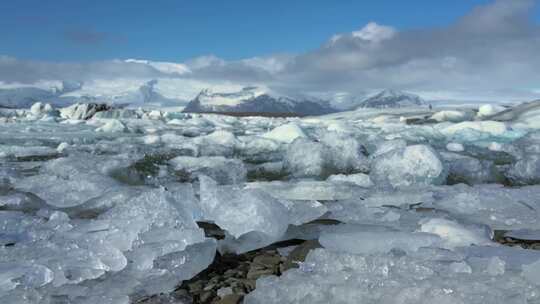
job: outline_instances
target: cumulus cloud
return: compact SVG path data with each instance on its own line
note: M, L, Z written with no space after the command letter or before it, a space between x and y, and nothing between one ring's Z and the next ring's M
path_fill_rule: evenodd
M381 26L374 22L369 22L365 27L358 31L353 31L352 34L353 37L372 42L376 43L392 38L396 34L396 30L389 26Z
M498 92L500 99L534 97L533 88L540 83L540 76L537 72L540 64L540 30L537 24L532 23L529 13L535 1L523 0L500 0L487 5L478 7L451 25L444 28L397 31L393 28L371 23L360 30L335 36L327 43L320 48L306 54L299 55L283 72L287 79L284 83L301 83L304 90L339 90L358 91L367 89L388 87L416 91L428 91L468 92L473 96L485 95L491 98Z
M306 53L293 55L285 54L231 61L224 60L215 56L203 56L181 63L153 63L139 60L123 61L119 60L85 63L58 63L23 61L8 57L0 57L0 82L30 83L45 80L70 79L82 81L118 78L127 79L158 78L169 79L169 83L188 83L190 90L206 85L215 87L222 83L228 86L263 84L278 92L293 93L328 92L360 94L366 92L390 87L420 93L426 96L440 99L522 100L540 98L540 27L531 20L530 12L536 1L530 0L497 0L489 4L477 7L467 14L446 27L405 30L400 31L391 26L371 22L357 30L336 34L320 47Z
M40 61L22 60L6 56L0 56L0 81L7 83L15 82L29 84L37 82L41 80L64 80L87 81L97 79L132 78L147 78L172 77L172 75L159 70L151 65L138 62L128 62L121 60L113 60L93 62L77 63L61 63Z
M377 43L392 38L396 34L396 30L392 27L388 26L380 25L375 22L370 22L361 29L350 33L345 35L343 34L337 34L332 37L329 42L330 46L334 45L337 42L341 39L348 36L356 38L363 40L367 42Z

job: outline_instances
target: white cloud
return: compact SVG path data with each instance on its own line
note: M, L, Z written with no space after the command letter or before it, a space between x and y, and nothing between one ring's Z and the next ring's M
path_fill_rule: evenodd
M285 61L287 60L285 56L281 56L279 57L255 57L247 59L242 60L246 65L261 69L266 71L270 73L277 73L282 71L285 67L287 62Z
M306 90L327 90L357 92L383 87L389 87L413 91L454 91L460 93L454 95L463 97L468 95L493 99L512 97L516 99L538 98L537 93L523 88L531 87L540 82L540 30L539 25L531 21L530 12L534 2L529 0L497 0L488 5L477 7L468 14L447 27L398 31L388 26L371 23L352 34L340 34L333 37L323 47L297 56L279 76L284 76L283 84L292 83Z
M374 22L371 22L366 25L360 30L351 32L353 37L372 42L376 43L392 38L396 34L396 30L393 27L380 25Z
M169 74L176 74L181 75L191 73L191 71L187 65L179 63L165 62L154 61L144 60L132 59L128 59L124 62L130 63L134 63L145 64L150 66L161 72Z
M222 66L226 65L226 61L213 55L209 55L207 56L200 56L188 61L186 64L189 68L194 69L201 69L210 67L214 66Z

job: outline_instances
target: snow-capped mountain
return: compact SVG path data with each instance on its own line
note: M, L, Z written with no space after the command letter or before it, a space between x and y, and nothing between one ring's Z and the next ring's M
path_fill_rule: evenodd
M303 97L297 98L293 98L285 96L279 96L271 93L267 90L259 87L246 87L237 92L227 93L216 93L207 89L203 90L188 104L184 110L186 112L201 112L262 113L273 113L305 115L319 115L331 113L337 111L330 106L329 102L320 99Z
M340 111L347 111L356 109L366 98L366 94L354 94L347 92L341 92L337 93L334 93L324 98L329 100L332 107Z
M141 86L135 94L142 98L139 102L145 105L150 105L158 107L163 106L184 106L187 102L179 99L166 97L156 90L156 85L158 84L158 80L155 79L148 82Z
M50 103L55 105L62 106L77 102L76 98L65 96L64 95L77 90L81 88L82 84L77 82L69 81L63 81L60 87L53 86L48 89L38 87L24 86L23 87L7 88L0 89L0 107L9 108L28 108L37 102L41 102Z
M397 108L413 106L422 106L427 104L420 96L413 94L394 90L386 89L377 94L367 98L362 101L358 106L358 108Z
M65 106L77 103L103 103L126 106L127 105L160 107L177 106L184 106L187 102L184 100L172 97L165 97L157 88L158 80L154 79L148 81L140 80L136 82L125 83L121 81L117 82L110 82L105 85L93 83L88 84L70 81L63 81L61 87L52 87L48 89L33 87L21 87L0 89L0 107L9 108L28 108L37 102L49 103L55 106Z

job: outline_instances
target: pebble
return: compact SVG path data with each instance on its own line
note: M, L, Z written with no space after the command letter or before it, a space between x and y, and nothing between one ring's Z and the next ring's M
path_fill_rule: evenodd
M256 288L256 280L263 276L276 275L280 275L286 270L297 266L297 261L304 261L306 255L311 249L320 247L317 241L307 241L297 246L288 248L288 257L279 254L279 250L273 249L260 250L246 253L239 255L227 255L217 256L215 262L205 271L190 280L186 281L174 292L179 294L173 296L178 299L179 298L185 299L191 297L192 301L186 301L195 304L235 304L242 303L244 295L248 294Z
M215 297L215 293L212 291L206 291L202 293L201 293L200 297L200 301L203 303L207 302L213 298Z
M195 294L201 292L203 288L203 282L201 281L196 281L196 282L189 284L188 287L190 292Z
M262 276L275 274L274 270L270 269L258 269L255 267L254 267L248 271L247 276L248 279L252 279L255 280L261 277Z
M217 296L221 298L222 298L228 295L233 293L233 289L230 287L224 287L217 290Z
M308 254L312 249L321 248L321 246L317 240L310 240L301 244L291 251L287 257L286 261L282 264L281 271L282 272L292 268L298 268L298 262L303 262Z
M221 304L237 304L242 302L243 297L244 296L240 295L231 294L224 297L216 303Z
M274 266L279 264L281 260L279 255L260 255L262 256L257 256L253 259L253 263L256 264L264 266L270 268L274 267Z

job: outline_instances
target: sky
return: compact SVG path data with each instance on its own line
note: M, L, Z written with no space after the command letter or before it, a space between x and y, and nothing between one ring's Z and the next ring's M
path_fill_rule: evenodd
M464 0L442 1L415 0L407 1L315 1L311 0L285 1L209 1L147 1L125 0L109 1L57 0L51 1L20 0L0 2L0 84L29 84L46 81L71 79L95 85L101 81L113 79L121 83L129 79L141 81L153 78L165 79L161 83L177 81L176 89L184 87L191 92L205 86L224 86L263 85L281 92L319 93L323 92L359 94L388 87L416 92L432 98L447 99L520 99L535 98L540 92L540 77L537 72L540 67L540 9L536 0ZM170 65L122 61L130 58L175 63Z
M398 1L387 0L375 1L317 1L309 0L289 1L285 0L263 1L221 1L209 0L187 1L163 0L153 1L121 0L111 1L55 0L51 1L33 0L17 0L0 2L0 35L3 41L0 45L0 53L24 59L63 61L78 61L123 58L141 58L164 61L181 61L203 55L213 55L228 60L279 53L295 53L304 52L319 46L335 33L352 31L372 21L403 29L442 26L449 24L476 5L488 2L477 0L433 1L428 0Z

